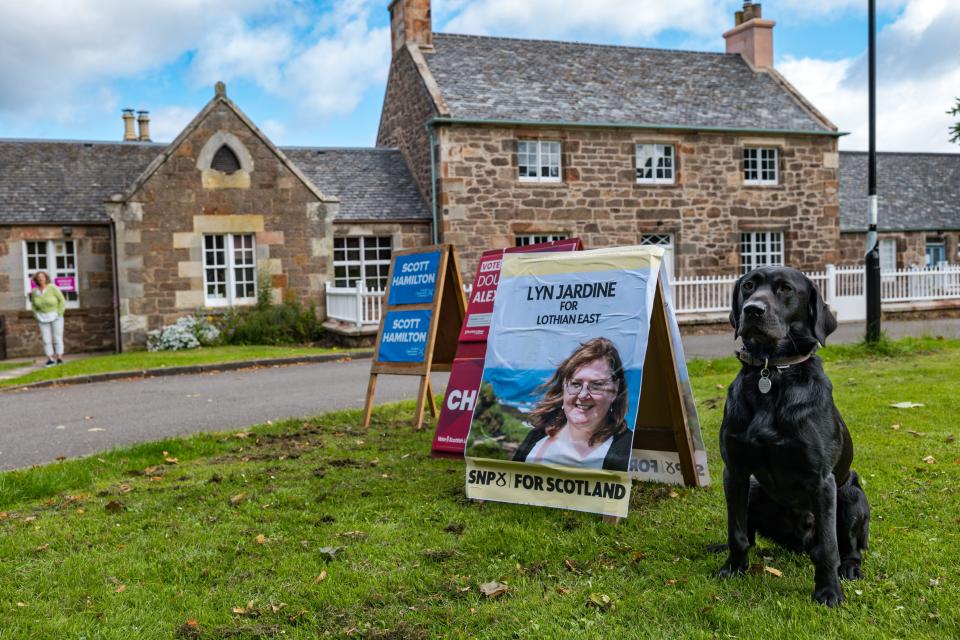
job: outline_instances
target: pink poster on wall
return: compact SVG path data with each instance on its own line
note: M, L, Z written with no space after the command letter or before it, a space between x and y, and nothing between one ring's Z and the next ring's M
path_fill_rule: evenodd
M54 280L54 284L63 292L76 292L76 284L75 277L56 277Z

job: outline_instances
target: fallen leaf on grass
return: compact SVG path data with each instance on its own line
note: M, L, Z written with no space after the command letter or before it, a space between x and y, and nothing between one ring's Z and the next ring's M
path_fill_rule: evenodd
M262 545L266 542L266 538L264 534L260 533L262 534L258 534L255 538L255 542L260 545Z
M938 588L941 586L941 582L940 578L933 578L929 579L929 586L932 588Z
M38 546L33 550L38 553L44 551L49 548L49 543Z
M496 581L490 581L492 582L483 583L478 586L482 594L489 598L497 597L509 591L509 587L504 583Z
M229 504L235 506L240 504L246 497L246 493L242 492L233 496L229 498Z
M326 570L322 570L320 574L314 579L314 583L319 583L325 580L328 576L327 572Z
M0 521L6 520L9 516L8 516L7 512L0 512Z
M895 403L890 403L890 407L901 409L905 409L916 408L926 406L922 403L906 402L897 402Z
M21 602L17 602L16 605L17 607L21 607L22 608L27 606L26 603Z
M556 592L562 595L566 595L572 592L572 589L566 587L560 586L556 587Z
M568 559L564 559L564 564L567 569L568 570L577 574L578 570L575 564L572 560Z
M899 423L898 423L891 425L890 429L891 428L893 430L899 430L901 426Z
M669 494L668 494L670 498L677 498L680 496L679 495L676 491L672 491L672 489Z
M118 585L114 591L116 593L123 593L126 589L126 585L121 584L119 585Z
M670 586L675 586L677 581L675 580L677 579L668 579L665 581L665 585Z
M178 464L178 459L174 457L164 457L164 462L171 465L175 465Z
M926 434L912 430L907 430L907 433L914 436L915 437L921 437Z
M367 537L367 533L358 530L356 531L349 531L338 534L339 536L348 538L357 539L363 539Z
M123 511L125 507L121 502L114 500L110 500L105 506L105 510L110 513L118 513Z
M945 441L946 443L950 443L954 442L956 438L954 434L951 434L946 437Z
M243 616L250 617L255 617L259 615L258 610L254 606L254 601L249 601L245 607L236 607L232 608L232 613Z
M764 566L764 571L776 577L783 577L783 572L775 568L768 566Z
M286 603L281 603L274 605L275 604L270 604L272 612L275 614L287 606Z
M608 610L612 608L614 603L608 595L599 593L591 593L587 601L587 606L592 606L602 610Z
M119 493L124 494L131 492L133 489L129 484L123 483L118 488Z
M319 548L318 552L321 558L330 561L334 560L339 553L343 550L343 547L331 546Z
M930 455L928 455L922 459L924 463L931 464L935 464L936 460L934 456Z

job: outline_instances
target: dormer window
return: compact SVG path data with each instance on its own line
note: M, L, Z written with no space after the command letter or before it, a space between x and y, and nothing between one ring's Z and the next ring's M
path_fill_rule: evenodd
M211 168L224 173L231 174L241 169L241 165L237 156L230 147L224 144L217 150L212 159L211 164Z

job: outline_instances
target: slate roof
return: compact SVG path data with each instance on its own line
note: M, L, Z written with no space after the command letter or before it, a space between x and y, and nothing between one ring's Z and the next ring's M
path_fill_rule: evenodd
M336 196L341 199L337 219L354 220L386 221L401 219L430 219L431 214L399 150L390 148L359 148L353 149L333 148L280 147L283 152L319 189L326 196Z
M960 230L960 154L934 153L890 153L877 153L878 228L882 231L936 230ZM868 154L864 152L841 152L839 170L841 231L865 231L867 226L867 192Z
M0 223L26 223L109 222L103 202L112 194L123 192L166 146L161 144L26 140L0 140Z
M99 223L109 222L104 203L109 196L127 190L151 162L166 148L167 144L34 140L0 140L0 224ZM295 147L283 149L284 154L298 166L324 195L335 195L341 199L338 218L356 220L429 219L430 213L413 180L399 151L394 149L332 149Z
M831 133L830 129L802 108L796 98L768 74L753 71L739 54L712 53L435 33L433 37L434 53L424 52L427 63L454 118L491 120L551 121L569 123L590 123L787 130Z

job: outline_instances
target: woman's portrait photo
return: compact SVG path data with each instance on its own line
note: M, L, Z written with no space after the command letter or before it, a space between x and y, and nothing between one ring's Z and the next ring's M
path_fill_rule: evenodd
M485 383L482 387L474 422L483 427L484 435L472 431L467 446L469 455L506 459L522 462L622 471L627 471L632 445L632 432L627 426L628 393L627 382L621 357L615 345L608 338L594 338L579 345L557 368L548 380L537 388L538 399L528 413L504 403L494 394L492 385Z

